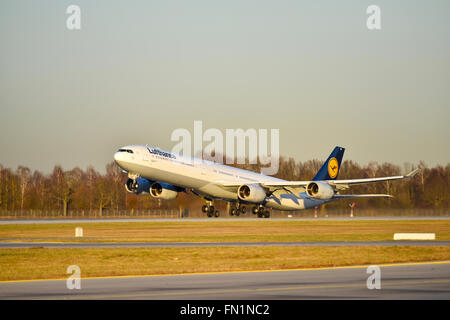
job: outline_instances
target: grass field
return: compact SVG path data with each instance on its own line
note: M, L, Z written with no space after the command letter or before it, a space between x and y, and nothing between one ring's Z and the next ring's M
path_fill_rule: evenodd
M78 265L81 270L81 277L136 275L150 275L251 270L286 269L333 266L376 264L399 262L450 260L450 252L448 247L396 247L248 247L202 248L141 248L125 249L121 248L107 249L0 249L0 280L48 279L67 278L66 270L69 265Z
M0 225L0 240L5 241L18 241L22 240L31 241L44 241L97 242L253 242L324 241L384 241L393 239L393 234L397 232L429 232L436 233L436 240L450 240L450 220L410 220L390 221L386 220L374 221L278 221L262 220L260 221L219 221L197 222L193 221L185 222L133 222L69 224L5 225ZM74 239L76 225L84 228L84 238Z
M127 248L51 249L47 248L19 249L0 249L0 280L49 279L67 277L66 270L69 265L78 265L81 269L83 277L133 275L168 274L273 269L285 269L420 261L450 260L450 246L399 246L309 247L277 247L207 247L185 248ZM359 221L263 221L151 222L64 224L0 225L0 240L7 241L134 242L248 242L272 241L276 242L299 241L377 241L392 240L395 232L435 232L438 240L450 240L450 221L445 220ZM85 238L74 238L75 226L83 226Z

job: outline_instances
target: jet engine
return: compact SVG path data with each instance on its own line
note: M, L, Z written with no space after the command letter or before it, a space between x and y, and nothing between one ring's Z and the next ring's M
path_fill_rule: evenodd
M256 184L251 184L247 185L241 185L238 189L238 196L241 200L254 203L261 203L266 197L266 193L264 189L260 186Z
M328 184L324 182L314 181L308 184L306 189L306 193L310 196L318 199L325 200L331 199L334 195L335 193L332 187Z
M133 193L139 195L144 195L150 193L150 187L152 183L152 182L144 178L139 178L133 179L129 178L126 182L125 187L128 192Z
M156 182L151 185L150 189L150 193L154 198L166 200L172 200L176 198L179 192L183 190L182 188L176 187L172 185L160 182Z

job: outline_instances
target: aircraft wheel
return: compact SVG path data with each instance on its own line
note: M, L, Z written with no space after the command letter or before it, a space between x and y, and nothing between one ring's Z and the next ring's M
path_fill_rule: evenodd
M231 208L229 211L230 216L234 216L235 215L235 211L236 209L235 208Z
M252 209L252 213L255 214L257 214L259 210L260 209L256 206L255 205Z
M269 210L265 210L264 213L264 218L269 218L270 216L270 211Z
M215 212L215 216L217 219L220 215L219 211L217 209Z
M209 208L207 205L203 205L202 207L202 211L203 213L207 213Z
M240 209L240 210L242 214L246 214L247 208L245 206L241 206Z
M215 209L214 206L206 206L206 210L208 218L209 217L213 217L215 213Z
M239 209L235 209L235 215L238 216L239 216L241 212L240 211Z

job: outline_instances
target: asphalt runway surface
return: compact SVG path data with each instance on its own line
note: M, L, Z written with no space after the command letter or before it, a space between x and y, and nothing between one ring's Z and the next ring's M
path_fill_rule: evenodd
M80 289L67 289L66 279L58 280L6 282L0 282L0 299L145 299L168 300L174 299L193 300L257 300L272 299L276 300L303 299L450 299L450 261L439 262L380 265L380 289L368 289L367 282L373 272L368 272L367 266L342 267L298 270L192 274L181 275L98 278L83 279L81 274Z
M243 217L237 218L158 218L109 218L81 219L75 218L59 219L0 219L0 225L21 224L47 224L70 223L93 223L130 222L210 222L219 221L223 222L230 221L292 221L374 221L387 220L391 221L406 220L450 220L450 216L434 216L426 217L422 216L420 217L339 217L331 217L309 218L304 217L286 218L273 218L267 219Z
M295 247L301 247L316 246L325 247L348 246L450 246L450 241L430 241L346 241L314 242L216 242L203 242L199 243L181 242L142 242L138 243L134 242L110 243L102 242L81 242L77 243L61 242L0 242L0 249L25 248L35 248L39 247L46 248L166 248L189 247L265 247L272 246Z

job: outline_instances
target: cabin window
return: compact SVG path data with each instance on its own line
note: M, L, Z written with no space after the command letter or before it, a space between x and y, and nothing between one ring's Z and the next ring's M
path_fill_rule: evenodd
M125 152L133 154L134 153L133 150L129 149L120 149L116 152Z

